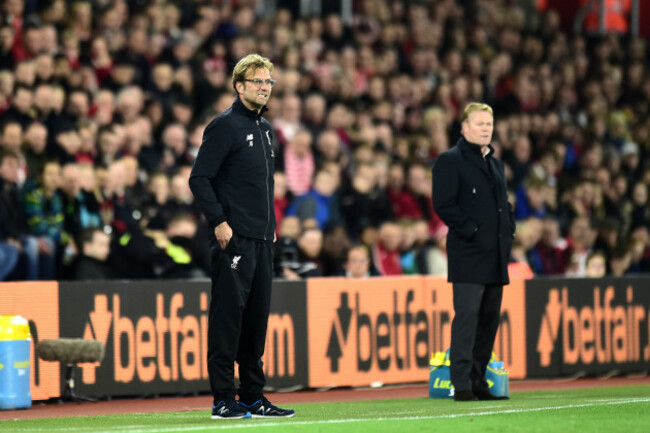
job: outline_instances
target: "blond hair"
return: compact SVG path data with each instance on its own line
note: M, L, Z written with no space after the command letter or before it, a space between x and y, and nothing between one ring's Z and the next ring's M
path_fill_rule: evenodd
M461 119L461 123L466 122L468 119L470 114L477 111L485 111L489 113L489 114L493 116L493 110L488 104L476 102L468 103L464 109L463 114Z
M270 60L258 54L250 54L240 59L233 70L232 81L233 88L236 90L236 83L244 81L249 70L255 71L260 68L266 68L270 73L273 72L274 66Z

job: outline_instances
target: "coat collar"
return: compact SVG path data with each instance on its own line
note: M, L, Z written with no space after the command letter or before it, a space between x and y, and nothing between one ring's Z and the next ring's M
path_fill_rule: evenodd
M243 114L248 117L255 119L257 119L262 116L262 114L268 110L268 108L266 105L262 107L261 111L259 113L255 110L251 110L246 107L241 100L238 95L232 105L232 110Z
M487 168L487 164L491 164L493 154L495 153L494 149L491 145L487 145L489 150L485 157L482 155L480 146L467 141L463 136L458 141L457 145L460 151L471 161L480 168L480 169L488 178L492 178Z
M481 146L475 144L468 141L463 137L461 137L457 144L462 151L466 152L470 152L483 158L483 155L481 151ZM492 157L495 151L491 145L488 145L488 152L485 158L489 158Z

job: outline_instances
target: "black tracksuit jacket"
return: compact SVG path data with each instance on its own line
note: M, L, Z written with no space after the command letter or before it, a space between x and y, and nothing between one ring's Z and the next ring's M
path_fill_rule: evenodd
M259 240L273 240L276 223L273 204L274 183L273 178L274 163L273 140L273 131L270 123L255 111L251 111L237 98L230 108L211 121L205 129L201 146L190 176L189 185L213 232L216 226L226 220L236 234ZM213 235L212 242L217 242Z

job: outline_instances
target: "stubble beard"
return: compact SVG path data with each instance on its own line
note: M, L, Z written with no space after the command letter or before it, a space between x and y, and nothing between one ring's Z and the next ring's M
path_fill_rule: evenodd
M257 93L254 98L250 99L246 99L246 100L250 106L259 111L260 109L266 105L266 100L267 102L268 98L264 98L262 102L260 102L260 98L258 98Z

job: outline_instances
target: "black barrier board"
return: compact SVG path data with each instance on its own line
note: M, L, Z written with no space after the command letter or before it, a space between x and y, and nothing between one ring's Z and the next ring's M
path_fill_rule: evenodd
M534 279L526 282L527 377L547 377L571 375L581 373L597 375L617 371L622 373L648 370L650 359L649 322L650 316L650 280L646 278L606 278L602 279Z
M273 284L273 289L270 314L267 332L267 342L263 359L268 387L276 389L307 387L309 379L308 362L308 342L306 292L306 281L286 281L275 280Z
M100 365L81 364L75 381L77 394L95 396L117 396L183 394L209 391L207 364L207 339L210 283L206 281L108 281L104 282L61 282L60 287L60 334L62 338L96 339L106 344L106 355ZM267 349L264 360L269 387L280 388L300 384L307 385L306 302L305 283L274 282Z

